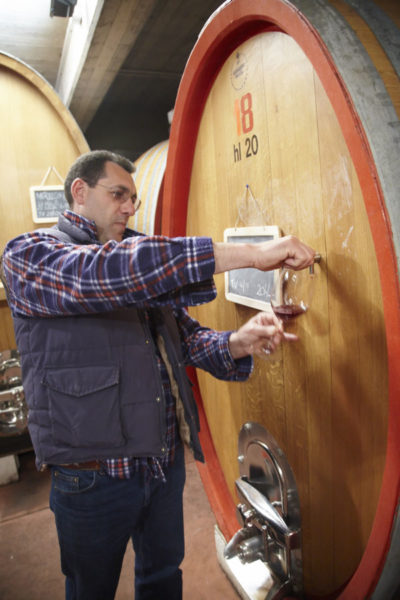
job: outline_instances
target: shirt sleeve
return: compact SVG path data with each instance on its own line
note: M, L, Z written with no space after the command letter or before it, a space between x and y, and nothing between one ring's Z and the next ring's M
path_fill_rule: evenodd
M244 381L248 379L253 369L253 360L251 356L247 356L237 360L232 358L229 348L229 338L232 332L230 331L217 331L200 325L198 321L194 319L184 309L174 310L180 332L183 352L185 364L203 369L219 379L231 381Z
M103 245L98 244L78 245L62 242L46 232L34 232L17 237L7 244L3 256L3 272L5 277L9 303L14 314L26 316L54 316L108 311L132 305L140 307L165 306L179 307L200 304L215 299L216 293L213 277L215 266L212 239L204 237L168 238L164 236L134 236L119 242L112 240Z

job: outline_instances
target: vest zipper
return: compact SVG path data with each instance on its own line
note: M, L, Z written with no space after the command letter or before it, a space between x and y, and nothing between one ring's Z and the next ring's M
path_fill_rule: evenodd
M145 344L152 344L153 352L152 359L154 368L157 375L157 378L159 393L155 399L155 403L159 404L160 418L160 450L163 455L167 452L166 433L166 401L161 379L161 375L157 364L157 360L156 356L157 352L157 347L148 323L144 310L138 309L139 318L145 333Z

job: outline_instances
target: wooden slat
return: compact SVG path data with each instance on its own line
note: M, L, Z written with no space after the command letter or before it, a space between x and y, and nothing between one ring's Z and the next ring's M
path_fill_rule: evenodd
M157 144L151 148L135 161L136 170L134 174L134 179L138 196L141 200L142 204L138 212L128 221L128 226L136 230L150 235L159 233L159 223L160 219L157 219L158 211L162 210L162 187L165 169L168 147L168 141L164 141Z

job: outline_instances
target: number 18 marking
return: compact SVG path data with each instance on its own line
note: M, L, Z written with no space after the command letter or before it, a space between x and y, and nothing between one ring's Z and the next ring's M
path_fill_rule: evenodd
M235 100L234 106L235 118L236 118L237 134L239 136L243 133L248 133L252 130L254 125L254 121L252 109L252 96L250 92L240 98Z

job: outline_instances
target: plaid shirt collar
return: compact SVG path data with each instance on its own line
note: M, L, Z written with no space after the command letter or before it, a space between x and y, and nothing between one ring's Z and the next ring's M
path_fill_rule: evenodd
M95 243L99 244L98 234L97 227L95 221L78 214L69 209L67 209L62 213L62 217L66 219L73 225L78 228L84 233L88 236L88 243ZM123 239L124 239L140 234L129 228L126 228L123 235Z

